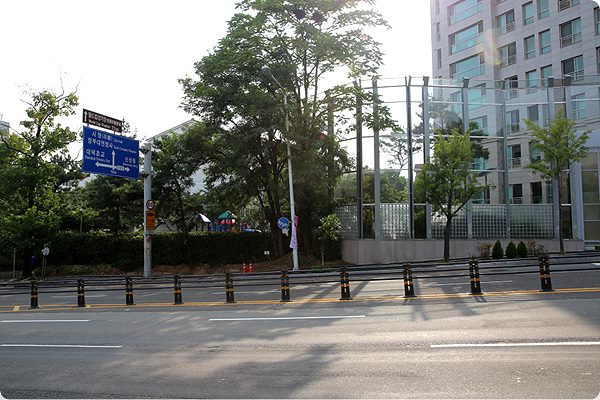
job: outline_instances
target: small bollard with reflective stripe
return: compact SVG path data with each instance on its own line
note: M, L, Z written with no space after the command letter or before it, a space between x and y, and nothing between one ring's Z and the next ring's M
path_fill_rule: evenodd
M175 275L174 278L174 304L183 304L182 297L181 280L179 275Z
M411 266L408 262L407 264L404 264L403 273L404 284L405 292L405 296L403 297L416 297L415 295L414 286L412 278L412 271Z
M341 295L340 301L341 300L352 300L350 293L349 276L347 269L345 267L340 270Z
M470 260L469 263L470 282L471 290L471 294L477 295L482 294L480 281L478 261L476 260Z
M133 297L133 285L132 278L130 277L126 277L126 305L135 305Z
M549 259L547 255L539 257L540 280L541 282L541 291L553 291L552 286L550 270L549 263Z
M33 309L37 309L39 308L38 301L38 286L36 281L32 281L31 284L31 299L30 308Z
M231 274L232 273L226 273L226 302L229 303L235 303L233 278Z
M85 297L84 280L80 278L77 282L77 303L78 307L85 307Z
M281 302L289 302L290 300L289 278L288 272L286 271L281 271Z

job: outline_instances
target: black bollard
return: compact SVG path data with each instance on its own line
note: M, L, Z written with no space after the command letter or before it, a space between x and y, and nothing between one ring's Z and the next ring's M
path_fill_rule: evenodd
M180 276L175 274L174 279L174 304L183 304L182 298L181 281Z
M405 265L404 263L403 278L404 278L405 298L410 297L416 297L415 295L414 286L412 278L412 271L410 263L406 263Z
M77 282L77 303L78 307L85 307L85 297L84 280L80 278Z
M343 266L340 270L341 297L340 300L352 300L350 293L349 279L349 275L346 268L344 267Z
M541 282L541 291L553 291L552 286L550 270L549 265L549 260L547 254L539 257L540 280Z
M135 305L133 295L133 285L132 278L130 277L126 277L126 305Z
M476 260L470 260L469 263L470 280L471 290L471 294L476 295L482 294L480 281L478 261Z
M31 284L31 299L30 308L33 309L37 309L39 308L38 301L38 286L36 281L32 281Z
M289 302L290 300L289 278L288 272L286 271L281 271L281 302Z
M231 274L232 273L226 273L226 302L229 303L235 303L233 278Z

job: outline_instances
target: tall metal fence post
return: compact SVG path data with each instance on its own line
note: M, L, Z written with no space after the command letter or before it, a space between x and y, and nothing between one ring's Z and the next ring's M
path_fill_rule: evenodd
M229 303L235 303L234 293L234 289L233 278L231 273L226 273L226 278L225 276L226 284L226 302Z
M286 271L281 271L281 302L289 302L290 300L289 278L288 272Z
M31 284L31 293L30 298L31 296L30 307L32 309L37 309L39 308L38 299L38 286L36 281L32 281Z
M403 274L404 282L405 296L403 297L416 297L415 294L413 282L412 277L412 271L411 266L409 263L405 263L403 267Z
M174 304L183 304L182 298L181 279L179 275L175 275L174 278Z
M77 303L78 307L85 307L85 295L84 280L82 279L78 279L77 284Z
M130 277L126 277L126 305L134 305L133 290L133 285L132 278Z
M469 260L470 285L471 287L471 294L478 295L482 294L479 273L479 268L477 260Z

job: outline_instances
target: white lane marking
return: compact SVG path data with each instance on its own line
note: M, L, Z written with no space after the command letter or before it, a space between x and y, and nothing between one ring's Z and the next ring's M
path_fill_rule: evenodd
M459 283L448 283L438 284L434 283L426 285L423 286L455 286L463 284L463 281ZM514 281L510 280L505 280L507 281L483 281L481 282L485 284L498 283L511 283ZM464 283L465 284L468 284L468 282Z
M18 305L16 306L14 306L13 311L19 311L20 310L20 306Z
M476 343L468 344L450 344L430 345L431 348L458 348L481 347L517 347L540 346L600 346L600 341L593 342L542 342L508 343Z
M26 320L22 319L24 320L0 320L0 323L57 323L68 322L66 323L75 322L90 322L90 320L37 320Z
M600 263L591 263L596 266L600 266Z
M322 319L333 319L356 318L365 318L365 315L350 315L346 316L316 316L294 317L266 317L244 318L212 318L208 321L252 321L275 320L299 320Z
M272 293L276 293L280 291L281 290L271 290L269 291L236 291L233 293L238 294L257 294ZM225 291L221 291L223 292L216 292L210 293L213 295L221 295L225 294Z
M46 348L91 348L108 349L112 349L121 348L124 346L118 345L60 345L38 344L0 344L0 347L32 347L41 348L39 347Z
M49 296L52 298L73 298L77 297L77 294L75 293L71 295L59 295ZM106 294L102 294L90 295L88 294L84 296L87 298L94 298L107 297L107 295Z

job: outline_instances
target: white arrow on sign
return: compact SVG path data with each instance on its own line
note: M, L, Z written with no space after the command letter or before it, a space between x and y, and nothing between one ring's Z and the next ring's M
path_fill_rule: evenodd
M102 163L98 162L95 163L96 167L100 167L109 168L114 170L130 172L130 168L128 167L115 165L115 152L113 149L112 154L112 165Z

